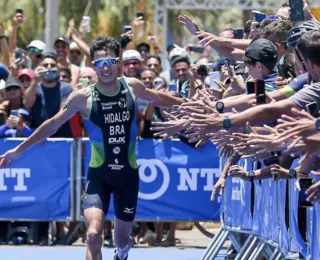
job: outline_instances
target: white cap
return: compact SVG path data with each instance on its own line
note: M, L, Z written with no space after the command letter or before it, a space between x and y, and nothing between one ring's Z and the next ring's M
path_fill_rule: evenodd
M0 91L4 89L5 89L5 84L6 84L4 80L1 79L0 82Z
M39 40L33 40L27 47L27 48L32 47L34 47L42 51L44 51L46 48L46 44L43 42Z
M72 41L74 42L71 42L69 46L70 50L80 50L80 49L76 42Z
M169 60L171 61L173 57L177 56L182 57L188 57L188 53L184 48L178 47L176 47L170 51L169 56Z
M123 54L122 58L123 62L126 61L131 60L135 60L142 61L142 58L139 52L135 50L126 50Z

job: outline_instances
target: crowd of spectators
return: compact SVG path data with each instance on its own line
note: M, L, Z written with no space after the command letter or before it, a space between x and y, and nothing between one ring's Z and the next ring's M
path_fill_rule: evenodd
M211 141L220 149L220 156L227 158L224 169L212 193L213 200L218 189L222 193L228 176L237 177L250 181L254 179L271 178L275 180L304 177L317 168L320 122L318 121L320 100L320 24L310 12L307 3L304 2L304 21L292 22L290 18L290 8L286 3L273 15L260 14L246 23L243 30L227 28L216 35L207 32L199 27L194 20L187 16L179 16L177 22L190 32L190 36L200 41L198 46L188 45L183 47L173 44L167 46L167 58L171 68L164 70L162 56L155 36L149 36L147 42L135 43L135 33L143 28L144 22L142 17L135 18L131 29L120 36L121 54L121 71L118 76L134 77L140 79L148 88L169 92L173 95L185 98L185 103L170 110L156 107L145 100L137 100L138 112L138 130L140 138L178 138L197 148ZM17 137L28 137L39 125L62 109L67 98L72 91L92 85L98 80L92 66L88 44L84 41L83 24L80 35L75 28L75 21L70 20L67 35L58 37L52 46L55 52L47 52L48 46L40 40L35 40L26 46L16 46L17 28L23 26L23 14L17 13L14 17L10 36L6 38L0 26L0 45L2 53L2 63L0 67L0 138ZM161 246L172 246L176 244L175 231L176 223L137 223L133 231L137 243L144 243ZM80 115L75 115L72 119L64 124L52 137L86 137L86 132ZM247 172L235 163L241 158L252 158L264 162L271 157L278 157L278 163L266 164L266 168L251 172ZM56 244L64 243L64 238L67 234L66 227L72 232L73 224L57 223ZM309 200L315 202L320 199L320 184L316 183L308 190ZM105 238L112 245L112 224L108 222L105 228ZM293 160L303 155L301 167L290 171ZM315 106L311 115L303 110L307 110L311 105ZM191 52L199 54L196 60L191 60ZM218 59L213 58L213 51L220 55ZM46 237L44 226L41 236ZM261 20L255 18L263 16Z

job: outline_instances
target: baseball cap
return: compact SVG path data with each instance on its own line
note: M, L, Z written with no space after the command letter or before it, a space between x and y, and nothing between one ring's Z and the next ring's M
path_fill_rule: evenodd
M19 80L16 78L12 78L8 79L5 85L5 89L11 87L16 86L21 88L21 84Z
M71 42L69 46L70 50L80 50L80 49L76 42Z
M20 70L18 74L18 78L20 78L20 77L25 75L29 77L31 79L35 78L36 75L35 74L33 70L29 68L25 68L25 69Z
M18 114L24 115L30 118L30 113L25 109L22 108L18 109L17 113L18 111Z
M56 62L57 60L57 54L54 52L45 52L44 54L43 52L42 59L42 60L46 58L51 58L55 60Z
M277 50L276 46L270 41L266 39L259 39L254 41L249 45L245 51L245 56L252 59L260 62L269 69L273 70L277 62L278 53Z
M6 66L2 63L0 63L0 79L6 81L9 75L9 72Z
M130 60L135 60L142 61L142 58L139 52L135 50L125 50L127 51L123 52L123 57L122 55L123 62Z
M28 46L27 44L27 48L33 47L38 49L42 51L44 51L46 48L46 44L43 42L39 40L33 40L33 42L32 40Z
M54 45L55 46L58 41L62 41L63 42L67 45L69 46L69 42L67 38L63 36L60 36L55 40Z
M174 57L178 56L183 57L188 57L188 53L185 49L178 46L174 48L170 51L169 56L169 60L171 61Z

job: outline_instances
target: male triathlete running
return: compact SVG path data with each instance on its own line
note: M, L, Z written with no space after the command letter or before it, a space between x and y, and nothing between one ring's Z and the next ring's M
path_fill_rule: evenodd
M105 217L109 207L110 193L114 194L115 222L115 241L116 247L114 259L127 259L129 250L132 244L130 236L133 221L135 217L139 184L139 177L135 151L137 133L136 118L136 107L135 102L138 97L148 100L158 106L165 106L180 105L183 100L165 93L147 89L143 83L134 78L117 78L119 65L118 61L120 49L119 44L115 39L105 36L99 36L96 41L92 43L90 50L91 57L93 61L94 68L98 76L98 82L90 87L74 91L67 100L63 109L52 118L46 121L27 139L15 148L0 156L0 168L4 168L7 164L11 164L13 160L18 158L25 150L52 135L59 127L76 113L80 112L85 121L91 142L91 161L89 167L87 187L83 199L84 215L87 226L87 247L86 260L102 260L101 248L103 242L102 235Z

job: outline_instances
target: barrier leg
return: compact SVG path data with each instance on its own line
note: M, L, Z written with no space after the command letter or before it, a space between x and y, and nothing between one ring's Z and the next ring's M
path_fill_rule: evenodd
M222 225L215 236L212 239L210 243L206 249L206 252L205 250L204 254L201 259L208 259L206 258L208 254L211 250L213 248L214 248L216 243L220 240L223 235L225 231Z
M274 260L278 255L280 253L278 248L276 248L273 253L270 257L270 260Z
M255 237L254 235L250 234L250 235L247 239L244 244L241 248L236 257L235 260L240 260L242 256L245 252L252 241Z
M239 242L237 237L238 235L238 234L234 232L230 232L229 238L232 244L238 253L239 251L240 253L241 247L240 242Z
M257 260L261 254L263 252L266 245L266 244L263 240L259 245L254 251L252 255L250 256L249 260Z
M229 234L229 231L224 230L222 234L220 239L214 244L206 256L201 259L204 260L211 260L215 258L218 254L221 248L227 239Z
M249 258L250 254L252 251L254 247L258 241L258 237L254 237L247 249L244 249L244 253L242 257L240 256L238 259L238 255L236 259L247 260Z

